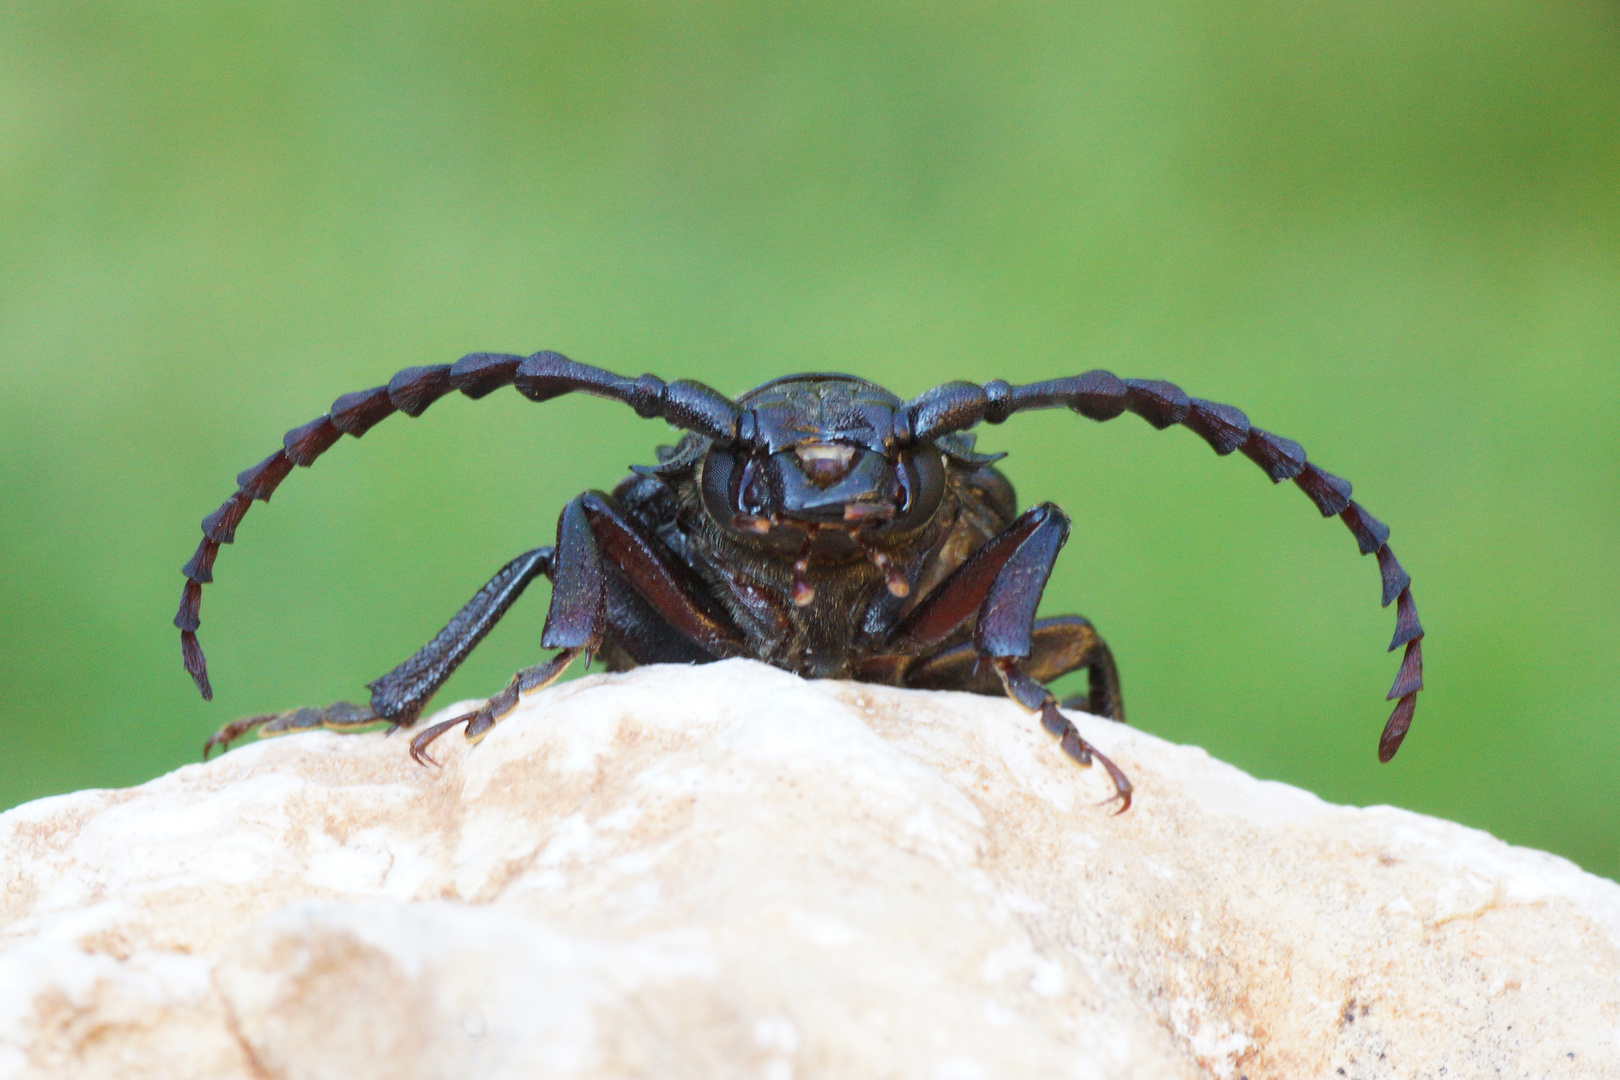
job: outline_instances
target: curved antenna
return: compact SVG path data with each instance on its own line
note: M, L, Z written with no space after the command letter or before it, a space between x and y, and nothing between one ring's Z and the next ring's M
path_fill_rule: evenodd
M238 490L202 522L203 539L182 572L187 579L174 623L181 631L183 664L206 701L213 698L204 655L197 639L202 586L213 580L212 568L221 545L232 543L237 528L253 500L266 502L295 465L307 468L345 433L357 438L395 411L416 418L442 396L456 390L475 400L509 384L533 401L542 402L569 392L583 392L628 404L643 418L658 418L722 444L735 440L739 418L737 405L702 383L686 380L667 383L651 375L630 378L573 361L555 352L543 351L526 358L511 354L473 353L453 364L405 368L384 385L338 397L329 412L285 434L282 448L237 476Z
M1300 444L1251 426L1245 414L1234 407L1189 397L1171 382L1120 378L1102 369L1080 375L1017 386L996 379L981 386L966 382L949 382L918 395L895 414L895 438L902 442L929 442L985 421L999 424L1018 411L1065 407L1096 421L1108 421L1130 410L1160 430L1179 423L1198 433L1222 457L1238 450L1262 468L1275 484L1291 479L1326 517L1338 515L1356 538L1361 554L1375 554L1382 579L1382 605L1397 603L1397 624L1389 650L1406 645L1399 671L1386 699L1398 701L1381 734L1378 756L1383 763L1392 759L1411 725L1417 692L1423 687L1421 641L1424 634L1411 593L1410 579L1387 544L1389 529L1350 498L1352 484L1309 463Z

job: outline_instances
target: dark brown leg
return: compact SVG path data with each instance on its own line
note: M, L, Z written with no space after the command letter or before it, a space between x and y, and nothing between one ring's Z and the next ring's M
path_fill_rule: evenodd
M616 629L609 617L613 605L613 590L629 590L640 600L639 611L662 621L662 629L675 631L682 659L690 658L692 644L711 657L737 655L747 648L738 632L700 600L698 585L667 549L609 495L589 491L570 501L560 515L553 571L555 583L541 646L560 650L549 662L519 672L502 692L475 711L431 726L412 740L411 753L420 763L432 763L425 750L435 739L459 724L466 723L465 738L475 743L516 706L521 694L553 684L577 656L594 654ZM657 628L639 626L624 628L645 645Z
M1037 620L1032 628L1032 654L1020 664L1025 673L1043 685L1071 672L1086 668L1089 680L1087 696L1065 699L1061 705L1124 722L1125 714L1118 673L1110 649L1088 621L1080 616L1062 616ZM905 685L917 688L953 690L990 695L1005 694L1005 687L991 665L986 663L972 643L963 643L935 654L911 666L905 675Z
M372 708L380 715L405 727L414 722L430 699L536 578L553 573L555 558L553 547L543 547L527 552L502 568L432 641L391 672L370 683Z
M603 559L609 561L626 587L639 596L668 626L715 658L749 654L748 644L727 617L703 599L703 586L692 571L676 559L669 549L608 494L592 490L577 497L564 508L559 520L555 584L541 644L548 648L576 648L594 653L608 630L608 593L612 576L604 570Z
M379 717L369 707L347 702L337 702L323 709L305 707L277 714L268 714L240 719L224 726L205 742L203 756L205 761L214 748L223 749L252 730L262 738L298 732L323 729L344 732L360 731L387 722L385 718Z
M438 762L427 754L427 747L440 736L460 723L467 724L465 735L469 742L476 743L501 719L516 707L522 694L546 688L555 683L579 654L579 650L564 650L547 662L518 672L503 690L477 710L435 724L419 733L410 744L410 755L420 764L437 766Z
M1119 767L1080 736L1070 721L1062 715L1058 702L1046 688L1023 672L1018 661L1010 658L996 658L993 663L1009 697L1031 711L1040 713L1042 725L1050 734L1059 739L1062 749L1079 764L1089 766L1094 758L1105 767L1117 791L1108 801L1121 800L1120 814L1129 809L1132 799L1133 785Z
M1076 762L1089 766L1094 758L1102 763L1113 781L1122 812L1130 807L1132 785L1121 770L1082 738L1060 711L1056 697L1025 671L1024 662L1034 654L1035 612L1057 555L1067 538L1069 521L1054 504L1044 504L1027 511L953 572L889 634L886 644L892 651L916 655L947 641L972 619L972 649L976 656L991 665L1008 696L1027 709L1040 714L1042 723ZM1121 711L1116 673L1110 688L1106 672L1113 670L1110 655L1101 684L1094 683L1096 703Z
M388 674L369 684L373 692L369 707L341 701L324 709L305 708L241 719L224 726L205 742L203 758L255 729L263 736L318 729L353 731L386 721L396 728L413 724L430 698L521 595L532 580L551 571L553 548L534 549L508 563L472 598L428 644Z

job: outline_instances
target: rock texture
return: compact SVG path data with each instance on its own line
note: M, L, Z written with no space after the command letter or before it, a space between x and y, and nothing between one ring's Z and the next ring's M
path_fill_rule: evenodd
M1098 805L1111 791L1102 770L1075 768L1027 715L1003 700L801 680L758 664L738 662L588 677L533 696L476 748L452 735L435 746L442 770L413 765L400 738L316 734L254 744L131 790L84 792L35 802L0 816L0 1077L324 1077L995 1078L1620 1077L1620 887L1543 853L1512 848L1476 831L1385 807L1345 809L1102 719L1077 721L1138 783L1136 807L1121 817Z

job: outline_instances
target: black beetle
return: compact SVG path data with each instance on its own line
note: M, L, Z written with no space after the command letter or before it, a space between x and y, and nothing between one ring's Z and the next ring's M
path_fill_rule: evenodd
M561 511L555 547L540 547L507 563L418 653L373 683L369 707L345 703L238 720L208 739L204 754L258 727L262 733L414 724L431 697L536 576L555 583L541 646L559 651L551 660L519 673L480 709L424 729L410 744L419 762L432 740L459 723L474 742L515 706L521 693L551 684L577 656L599 656L611 671L652 663L701 663L729 657L751 657L805 676L1007 695L1034 713L1076 762L1102 761L1125 810L1133 788L1123 772L1079 735L1044 684L1083 667L1089 675L1086 711L1124 721L1118 672L1107 646L1083 617L1036 618L1036 608L1070 524L1050 502L1019 514L1012 486L973 445L968 429L1031 409L1065 407L1100 422L1130 410L1160 429L1183 423L1223 455L1241 450L1275 481L1292 480L1325 516L1338 515L1381 570L1384 605L1397 601L1396 646L1407 648L1389 699L1399 701L1383 730L1378 757L1390 761L1410 726L1422 678L1421 629L1406 574L1387 545L1388 529L1350 498L1351 484L1310 464L1299 444L1252 427L1241 410L1188 396L1167 381L1119 379L1105 370L1030 384L949 382L906 402L873 383L843 374L801 374L773 380L732 401L699 382L623 377L546 351L530 356L476 353L455 364L404 369L386 385L338 397L330 412L286 434L283 448L238 476L239 490L201 524L205 537L183 572L187 579L177 617L185 665L205 699L213 697L197 637L201 588L253 499L266 501L294 466L308 466L344 434L358 437L396 410L414 417L453 389L475 399L509 384L537 403L574 391L611 398L687 432L653 467L639 467L610 494L588 490Z

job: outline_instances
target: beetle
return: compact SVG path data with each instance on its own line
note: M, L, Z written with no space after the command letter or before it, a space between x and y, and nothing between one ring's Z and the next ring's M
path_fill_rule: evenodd
M253 500L266 501L295 466L307 467L345 434L358 437L395 411L414 417L453 390L475 400L509 384L536 403L579 391L620 402L685 433L652 467L638 467L611 492L588 490L562 508L555 545L535 548L504 565L426 646L370 686L369 705L346 703L243 718L223 727L205 743L204 756L255 729L262 735L312 729L352 730L386 722L390 731L414 725L433 695L536 577L551 578L553 590L541 643L554 656L521 672L477 710L434 724L414 736L409 752L423 764L432 741L457 725L476 743L528 692L553 684L577 657L598 657L614 672L649 663L698 663L747 656L802 675L1007 696L1032 713L1074 761L1106 768L1122 812L1130 807L1133 786L1122 770L1079 734L1045 684L1084 668L1089 693L1070 704L1124 722L1120 679L1109 647L1087 620L1074 616L1037 618L1037 605L1070 527L1063 510L1048 502L1019 513L1013 487L993 465L1001 456L976 453L972 428L1033 409L1064 408L1100 422L1131 411L1158 429L1184 424L1222 456L1241 451L1277 483L1291 479L1325 517L1337 515L1380 568L1383 606L1398 605L1392 650L1405 646L1377 756L1388 763L1410 728L1422 676L1421 627L1406 574L1387 543L1390 530L1352 499L1350 483L1311 464L1299 444L1252 426L1237 408L1190 397L1171 382L1119 378L1104 370L1028 384L947 382L908 401L853 375L812 373L773 379L733 401L702 383L644 375L632 379L543 350L531 356L475 352L452 364L406 368L384 385L338 397L329 412L286 433L282 448L237 476L238 490L202 522L203 539L189 563L178 615L183 662L205 700L213 695L197 633L202 588Z

